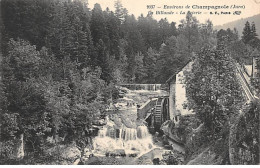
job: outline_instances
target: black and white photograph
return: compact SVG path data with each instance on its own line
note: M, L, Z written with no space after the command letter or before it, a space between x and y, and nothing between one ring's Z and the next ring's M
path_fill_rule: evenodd
M132 165L260 165L260 15L260 0L54 0L0 0L0 165Z

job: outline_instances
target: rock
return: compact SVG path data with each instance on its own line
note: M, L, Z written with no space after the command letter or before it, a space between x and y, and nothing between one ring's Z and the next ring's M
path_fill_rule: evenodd
M163 158L162 154L161 149L157 148L153 150L151 154L151 158L154 159L159 158L159 160L162 160Z
M154 158L153 161L154 166L155 165L159 165L160 161L160 159L158 158Z
M90 146L85 148L84 149L84 157L88 158L92 155L93 155L92 151Z
M55 138L54 140L53 136L48 136L46 140L48 143L54 144L55 142Z
M69 165L71 163L65 160L62 161L60 163L56 163L56 164L65 165Z
M162 130L165 135L170 136L171 135L171 131L174 130L175 126L175 124L173 120L168 120L166 121L162 124L160 129Z
M85 155L86 158L88 158L92 156L94 154L91 152L86 152Z
M169 143L168 139L166 135L163 135L162 137L162 141L164 145L169 145Z
M135 153L131 153L133 154L129 154L129 157L136 157L138 155Z
M93 125L101 126L106 125L106 123L105 119L101 119L99 120L95 120L93 121Z
M76 161L72 164L74 165L78 165L80 161L79 157L77 160L76 158Z
M80 157L81 156L81 152L80 151L77 147L69 146L70 147L66 147L63 151L61 155L64 159L75 159Z
M125 150L123 149L116 149L115 151L106 153L107 158L109 156L115 157L118 156L125 157L126 155Z
M95 156L90 158L89 159L86 163L88 165L98 165L102 164L102 160L101 162L98 157Z
M170 145L164 145L165 148L169 150L169 149L173 149L174 148Z
M46 153L48 153L48 154L53 156L56 155L60 155L61 157L61 162L57 163L58 164L66 165L70 165L74 163L75 161L81 157L81 153L79 149L76 147L72 145L67 146L63 145L58 145L60 146L56 146L47 150Z
M91 150L90 151L89 147L87 147L83 149L84 153L90 152Z

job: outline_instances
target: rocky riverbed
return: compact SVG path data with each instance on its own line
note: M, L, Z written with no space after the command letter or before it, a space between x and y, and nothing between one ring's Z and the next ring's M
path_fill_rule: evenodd
M157 91L150 91L144 90L134 91L123 88L125 95L120 99L110 108L117 108L114 113L110 113L105 119L106 125L100 128L98 136L93 139L93 150L89 151L90 157L84 160L84 164L99 165L105 164L110 165L114 164L121 165L132 165L139 164L143 165L162 164L181 164L183 149L175 144L175 146L169 142L165 143L162 138L158 135L151 135L148 131L144 121L137 121L137 106L140 106L145 103L148 99L152 97L163 96L167 95L167 92L161 90ZM173 147L176 148L173 152ZM179 154L177 157L177 153ZM173 160L175 161L168 161Z

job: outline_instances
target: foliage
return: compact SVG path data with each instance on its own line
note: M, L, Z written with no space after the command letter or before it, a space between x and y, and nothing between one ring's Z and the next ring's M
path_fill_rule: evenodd
M241 40L239 39L237 30L236 29L232 30L230 29L224 30L222 29L218 31L217 35L217 39L220 40L224 40L224 43L227 48L227 52L238 62L241 64L251 64L251 58L250 54L252 51L252 47L246 43L245 44L245 40L243 40L243 36Z
M144 76L144 81L146 81L146 83L155 83L156 81L156 79L154 78L156 71L155 73L156 66L156 62L159 56L159 53L155 50L150 47L147 52L146 56L143 59L144 64L145 62L144 68L147 76L145 78Z
M242 39L245 44L250 44L250 42L252 46L252 43L250 41L254 39L258 36L256 33L256 28L254 23L253 21L250 27L250 23L247 21L244 28L242 33L243 33Z
M236 149L234 150L238 151L238 148L244 148L248 150L251 155L251 160L244 160L242 161L247 162L250 164L257 164L259 161L259 106L260 108L259 103L257 99L255 102L251 102L251 103L248 108L243 109L243 111L244 115L240 117L239 123L237 128L236 143Z
M180 62L171 62L175 68L166 67L168 73L163 75L162 79L158 79L155 73L151 72L154 67L153 63L150 66L150 59L149 51L150 46L158 54L162 43L166 43L171 36L175 36L178 40L179 45L177 53L184 64L191 53L199 50L200 47L208 43L214 45L214 33L212 29L212 24L209 20L204 24L199 24L195 17L188 13L185 21L177 28L175 22L169 23L166 18L157 21L150 15L145 16L141 15L137 20L133 15L129 15L127 11L123 6L120 0L115 1L115 12L108 10L102 11L100 4L95 4L91 12L85 2L79 0L69 1L58 0L54 1L49 0L45 1L37 0L15 0L11 1L3 0L2 2L3 12L3 21L7 31L4 39L14 38L12 39L20 38L28 41L35 46L39 51L43 46L48 53L50 60L47 64L55 62L54 68L58 75L52 73L52 77L56 80L67 79L69 76L67 70L72 64L76 64L76 68L81 70L88 67L95 69L97 66L101 68L102 73L101 78L108 83L116 81L133 82L143 83L146 82L164 83L167 78L173 73L177 71L176 66ZM151 58L153 62L160 58L158 56ZM124 62L123 68L117 64ZM168 54L169 59L173 54ZM112 60L117 63L113 65Z
M178 38L177 38L173 36L169 38L164 45L163 44L160 51L160 55L157 60L156 65L156 74L155 74L158 79L159 82L162 83L166 81L171 75L176 73L188 62L189 58L189 53L187 53L187 47L184 45L181 44L185 43L181 37L182 36L178 36Z
M188 11L185 20L181 20L181 24L179 26L179 30L186 38L188 43L187 44L188 50L190 54L192 51L196 51L200 49L196 46L199 44L198 37L199 39L199 24L197 18L193 16L192 15L190 11Z
M176 128L176 132L177 136L179 136L183 143L186 144L187 141L188 143L190 136L189 136L192 132L192 130L197 128L201 124L200 122L195 116L191 115L188 115L184 116L180 116L179 120L179 124L178 125Z
M182 157L183 159L183 153L180 152L176 150L173 150L173 153L172 151L168 153L168 151L166 154L166 151L163 155L163 160L160 162L166 163L168 165L179 165L183 164Z
M206 128L212 131L212 135L216 135L223 128L224 124L233 114L237 112L238 104L242 99L241 90L235 75L234 65L231 58L226 52L225 48L223 47L223 43L220 42L216 50L206 48L201 51L197 56L194 62L191 73L188 76L186 80L187 84L187 95L189 102L188 106L194 110L198 118L205 124Z
M255 91L259 98L260 92L260 73L257 73L257 74L256 78L251 78L251 82L253 87L254 87ZM259 59L256 61L257 65L257 69L259 69L260 67L260 59Z
M10 71L11 74L7 74L13 76L9 78L13 78L19 81L25 81L29 79L30 77L39 75L38 74L39 60L40 60L38 51L36 51L36 46L32 46L27 42L23 40L18 39L18 41L13 41L15 40L11 39L8 46L9 46L8 51L9 51L8 55L5 60L5 65L6 71Z
M0 144L1 149L0 154L1 157L0 162L2 164L6 162L8 160L14 159L16 154L15 153L16 149L15 151L15 141L11 140L7 140L9 141L1 141Z
M76 142L77 146L82 150L91 140L85 137L92 135L92 121L98 119L110 102L118 97L118 91L115 84L135 82L142 83L164 83L171 76L176 73L190 60L192 55L206 45L213 47L216 43L216 36L219 40L224 36L228 36L226 44L230 43L228 50L232 56L241 58L248 49L245 44L257 44L257 38L250 39L243 42L239 41L235 30L220 31L217 35L213 28L212 22L208 21L204 24L200 24L197 19L189 13L177 28L175 22L169 23L166 18L157 21L150 15L137 17L130 15L119 0L115 1L115 13L107 9L103 11L99 4L95 4L92 10L88 8L87 4L80 0L67 1L63 0L1 0L1 12L6 32L3 39L3 64L1 86L1 107L0 111L1 123L1 142L6 147L1 155L8 157L12 147L21 134L24 134L25 148L28 155L43 155L46 148L47 138L53 138L55 144ZM234 97L240 98L239 89L235 80L230 57L225 53L227 52L219 46L217 50L206 49L202 51L196 59L193 70L194 76L188 76L188 94L191 101L190 107L196 110L198 118L209 128L217 132L222 128L229 115L235 111L236 101ZM251 35L256 37L254 24L250 27ZM178 132L186 132L182 126ZM247 34L245 29L244 39L247 39Z
M24 134L25 147L26 153L32 153L36 155L41 155L45 148L47 137L53 137L58 142L57 137L64 137L63 141L67 143L74 141L83 149L86 144L90 143L89 139L84 138L84 134L91 134L92 120L97 118L105 110L105 104L114 92L112 86L106 87L106 83L100 79L101 73L101 69L92 70L88 71L87 69L79 70L74 62L70 63L68 59L63 60L68 66L59 66L55 68L52 61L56 62L55 58L48 54L47 50L43 48L41 51L37 51L35 46L30 45L29 43L20 39L16 41L11 39L9 45L9 52L4 61L5 65L4 74L4 87L3 91L6 98L3 103L7 106L1 112L2 123L1 124L1 140L4 143L11 142L18 138L20 134ZM58 69L57 72L66 72L66 76L67 80L59 80L64 78L59 77L54 79L55 73L52 68ZM45 69L48 64L50 67Z

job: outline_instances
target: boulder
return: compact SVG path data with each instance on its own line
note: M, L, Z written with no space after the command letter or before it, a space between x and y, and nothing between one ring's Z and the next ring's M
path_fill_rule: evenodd
M93 154L91 149L89 148L91 147L88 147L84 149L84 157L88 158Z
M79 158L77 159L76 160L73 164L74 165L78 165L80 163L80 159Z
M154 166L155 165L159 165L160 163L160 159L158 158L154 158L153 161Z
M125 150L123 149L116 149L112 152L106 153L106 156L112 156L114 157L118 156L125 157L126 155Z
M101 165L102 163L102 162L98 157L94 156L92 157L91 157L84 163L87 165Z
M80 150L76 147L72 146L67 146L69 147L64 148L61 154L62 158L70 160L75 160L81 156L81 154Z
M94 125L98 126L102 126L106 125L106 123L105 119L98 119L100 120L95 120L91 123Z

